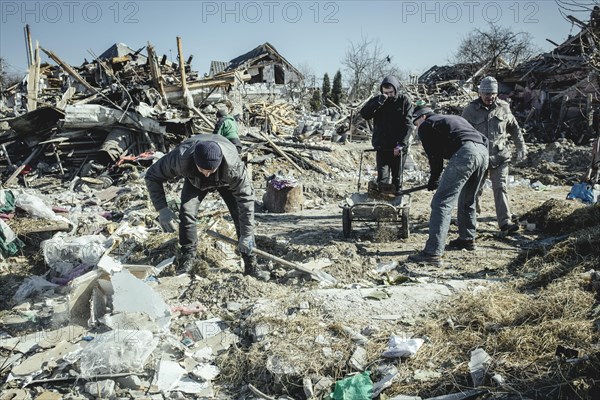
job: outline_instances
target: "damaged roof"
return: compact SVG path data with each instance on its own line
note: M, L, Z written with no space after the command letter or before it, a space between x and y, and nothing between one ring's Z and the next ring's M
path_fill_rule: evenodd
M250 51L231 60L226 69L228 71L236 69L244 65L255 65L262 61L275 61L283 63L287 68L299 75L297 76L303 77L302 73L297 69L288 61L269 43L265 42L264 44L258 46Z
M138 50L137 51L131 48L127 45L123 43L116 43L111 46L102 53L98 58L103 59L109 59L123 57L130 55L136 57L132 57L132 60L136 61L137 64L145 64L147 61L147 56L141 54L141 50L145 49L145 46Z

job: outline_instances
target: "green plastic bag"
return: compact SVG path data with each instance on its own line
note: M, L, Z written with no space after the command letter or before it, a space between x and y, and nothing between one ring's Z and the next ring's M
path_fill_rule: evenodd
M344 379L336 382L335 385L334 392L330 394L330 398L334 400L368 400L372 398L372 392L373 384L371 380L369 371L364 372Z

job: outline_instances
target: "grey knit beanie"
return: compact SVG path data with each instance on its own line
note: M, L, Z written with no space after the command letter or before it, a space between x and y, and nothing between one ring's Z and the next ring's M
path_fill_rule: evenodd
M480 81L479 88L479 92L482 93L498 93L498 83L496 79L492 76L488 76L484 78Z

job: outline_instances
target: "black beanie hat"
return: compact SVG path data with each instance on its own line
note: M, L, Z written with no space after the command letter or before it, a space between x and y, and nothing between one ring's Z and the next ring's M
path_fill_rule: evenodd
M419 118L424 115L428 115L433 114L433 110L431 108L424 105L420 105L416 107L415 107L413 111L412 120L413 118L413 123Z
M207 170L216 170L220 166L222 159L222 151L220 147L216 142L208 141L201 141L196 144L194 151L194 159L195 163L199 168Z

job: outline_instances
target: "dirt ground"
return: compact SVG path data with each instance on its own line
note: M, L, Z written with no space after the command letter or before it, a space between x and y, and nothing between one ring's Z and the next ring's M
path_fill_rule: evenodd
M428 319L440 317L439 308L464 292L487 291L499 284L508 284L526 274L515 266L527 263L529 250L538 252L542 243L554 244L557 236L536 229L536 221L520 220L522 228L517 234L505 237L500 234L496 222L491 190L488 185L483 193L476 251L447 251L444 256L444 267L430 267L407 262L407 256L422 249L426 240L432 192L419 191L410 195L410 236L404 239L399 238L400 225L354 222L351 238L345 238L342 229L342 208L346 197L356 192L360 156L367 143L333 144L331 152L304 152L330 174L324 175L316 172L294 173L304 187L304 208L300 213L270 214L261 206L267 178L285 167L280 161L251 166L257 194L256 227L257 247L291 262L325 265L323 270L337 279L336 287L327 287L303 274L262 259L261 267L272 275L268 282L241 275L240 261L231 249L205 236L201 236L200 247L207 272L192 282L184 277L162 276L156 288L171 306L199 302L208 308L203 317L221 317L240 339L239 343L215 359L222 373L213 383L218 387L216 398L260 398L252 388L257 388L269 396L288 396L295 399L307 398L311 388L314 398L326 398L333 383L349 373L371 368L374 377L385 377L385 368L395 365L400 371L393 386L384 393L389 398L396 394L430 396L451 393L463 384L447 382L448 377L434 374L423 382L415 378L415 371L436 371L435 357L411 365L411 361L383 362L381 355L391 335L428 337L423 331ZM532 146L528 161L514 168L509 192L514 215L523 216L552 199L563 202L573 182L585 173L589 149L564 144ZM2 277L2 320L11 315L10 299L25 276L44 272L43 262L29 248L30 259L17 259ZM175 235L158 234L131 254L127 263L156 265L159 261L177 253ZM417 145L410 149L416 169L406 172L404 187L423 184L429 171L421 147ZM226 217L200 218L200 230L217 226L222 233L233 234L232 226ZM364 153L362 190L366 190L366 181L375 174L372 153ZM193 317L181 316L172 323L171 332L177 337ZM360 368L350 362L359 346L367 351ZM80 393L71 386L46 386L67 393ZM453 223L447 239L457 237L456 227ZM468 358L463 361L445 361L465 366ZM128 185L144 185L139 179Z

